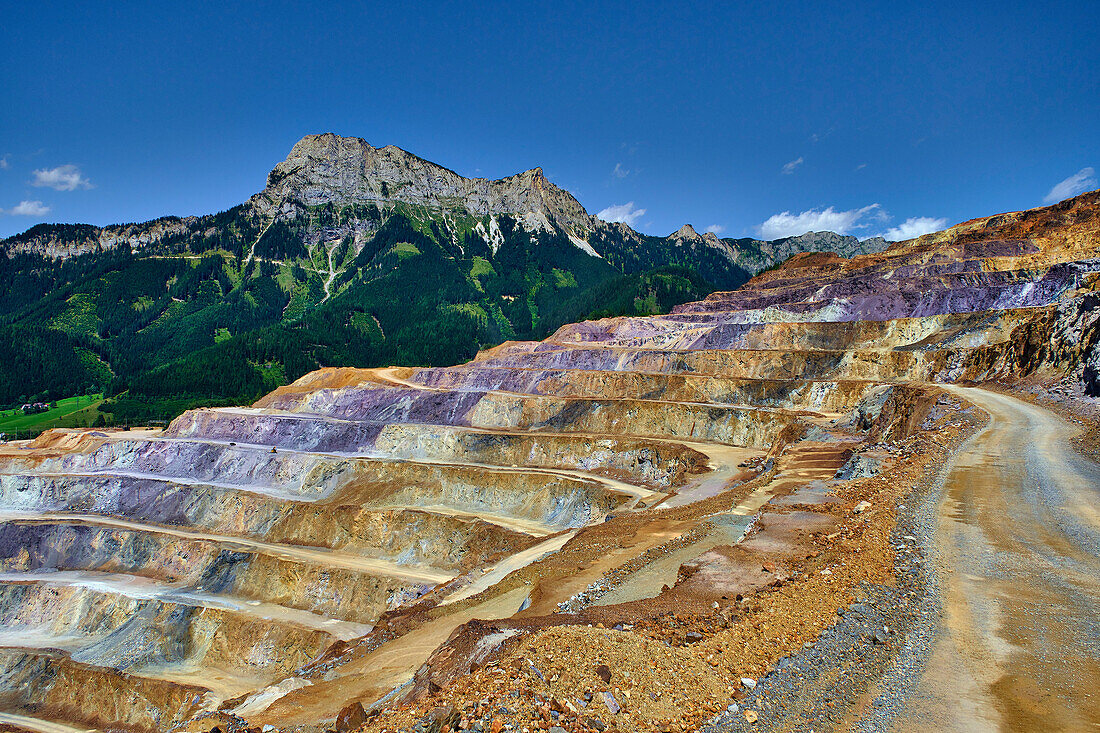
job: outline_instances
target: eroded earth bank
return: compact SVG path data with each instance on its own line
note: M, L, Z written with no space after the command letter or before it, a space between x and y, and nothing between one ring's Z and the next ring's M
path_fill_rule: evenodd
M0 459L0 724L22 730L504 730L1090 730L1100 721L1100 559L1100 469L1091 460L1098 361L1100 194L1094 192L1049 208L979 220L848 261L833 255L801 255L741 287L655 317L611 319L566 326L544 342L509 342L458 368L322 369L246 407L189 411L162 431L51 431L32 442L5 444Z

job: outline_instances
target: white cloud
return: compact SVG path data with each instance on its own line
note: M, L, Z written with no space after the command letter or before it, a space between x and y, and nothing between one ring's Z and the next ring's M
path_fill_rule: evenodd
M1093 189L1097 187L1098 182L1095 176L1095 170L1091 167L1085 167L1073 175L1056 184L1044 198L1044 203L1051 204Z
M616 163L616 164L612 172L614 176L621 179L626 177L630 174L630 170L624 168L621 163Z
M801 235L811 231L830 231L845 235L855 230L868 228L874 222L884 222L890 217L877 203L857 209L838 211L831 206L823 210L812 209L796 214L786 211L774 215L758 226L757 230L764 240L770 240Z
M78 189L91 189L92 185L89 180L85 178L77 166L72 164L66 164L50 169L38 169L33 171L32 185L38 187L47 187L60 191L72 191Z
M43 202L36 200L33 201L25 200L6 212L11 215L22 216L42 216L46 214L50 211L50 207L43 204Z
M858 171L863 169L868 166L867 165L866 163L862 163L857 166L856 166L855 170Z
M889 229L883 234L884 238L890 241L902 241L915 238L922 235L942 230L946 227L948 222L946 218L920 217L910 217L899 225Z
M646 213L646 209L642 208L636 208L634 202L631 201L624 204L610 206L598 212L597 217L607 222L621 222L631 226Z
M787 163L782 168L781 173L785 175L789 175L795 172L798 167L803 164L804 158L800 156L800 157Z
M9 155L4 155L0 160L0 169L6 169L10 167L9 160L8 162Z
M717 235L724 231L725 227L721 225L717 224L713 224L707 227L703 231Z

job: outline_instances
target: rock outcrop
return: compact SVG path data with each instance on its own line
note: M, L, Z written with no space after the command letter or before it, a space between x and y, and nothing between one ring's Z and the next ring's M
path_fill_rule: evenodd
M547 180L540 167L495 181L481 178L467 178L391 145L376 149L360 138L342 137L330 134L307 135L295 145L287 158L270 172L266 189L251 199L252 205L267 219L283 211L281 207L298 203L307 207L328 204L345 205L398 202L433 208L465 211L475 216L509 214L521 219L532 228L550 228L551 224L571 235L585 237L595 222L576 199Z

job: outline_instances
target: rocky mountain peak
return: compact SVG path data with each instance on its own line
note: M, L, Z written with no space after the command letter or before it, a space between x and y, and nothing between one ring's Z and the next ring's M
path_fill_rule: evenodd
M442 209L465 209L476 215L510 214L530 228L547 228L552 222L571 234L582 235L591 230L593 223L585 208L570 194L548 181L541 166L497 180L467 178L392 145L376 148L360 138L325 133L305 136L294 145L288 157L270 172L266 189L251 201L263 214L270 215L288 206L314 206L332 203L344 205L351 204L400 202Z
M691 224L685 224L668 238L672 239L688 241L700 241L702 238Z

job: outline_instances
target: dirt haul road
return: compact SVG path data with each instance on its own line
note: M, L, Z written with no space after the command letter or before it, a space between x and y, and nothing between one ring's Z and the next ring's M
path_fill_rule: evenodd
M952 391L989 412L990 423L959 450L948 468L936 528L934 555L943 611L939 630L925 667L895 725L896 731L1100 731L1100 549L1100 467L1075 453L1070 440L1078 430L1051 412L1011 397L979 389L950 387Z

